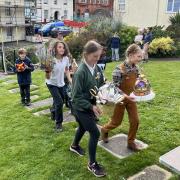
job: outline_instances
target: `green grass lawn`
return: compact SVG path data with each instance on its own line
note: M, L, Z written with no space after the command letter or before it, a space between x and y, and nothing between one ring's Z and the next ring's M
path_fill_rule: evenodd
M64 125L64 132L56 134L53 130L54 124L49 118L49 116L36 117L30 112L20 105L20 101L19 94L10 94L7 90L18 85L5 85L0 82L0 179L21 179L28 180L26 179L43 180L41 179L77 180L96 179L87 169L88 153L83 157L79 157L69 151L69 147L73 138L76 126L75 122ZM149 145L147 149L121 160L113 156L98 146L97 153L97 160L105 167L108 174L105 179L120 180L128 177L140 171L146 167L155 164L159 165L158 160L161 155L180 145L180 62L172 61L174 62L150 62L144 66L147 76L156 94L156 98L152 101L147 103L139 103L140 127L136 137ZM32 94L38 94L40 99L51 97L44 83L44 74L40 71L33 72L33 84L39 85L39 91ZM128 120L126 115L122 126L114 130L110 134L111 136L118 133L128 133ZM104 115L101 119L100 124L107 122L112 113L112 108L106 107L104 111ZM111 73L117 63L111 63L107 65L106 75L109 80L111 79ZM87 149L88 136L86 135L82 141L82 147L86 147L86 153ZM179 179L178 175L174 174L172 179ZM16 78L14 75L12 79Z

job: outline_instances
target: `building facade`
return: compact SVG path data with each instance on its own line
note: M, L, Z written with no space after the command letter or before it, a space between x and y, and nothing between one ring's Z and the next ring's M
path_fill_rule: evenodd
M94 15L100 15L110 17L112 17L113 13L113 1L115 0L75 0L74 11L74 16L78 18L88 18Z
M145 27L159 25L163 25L168 26L169 24L169 17L179 11L180 11L180 0L115 0L114 3L114 9L113 16L115 19L119 19L126 24L129 25L140 27Z
M42 11L37 12L37 16L42 18L41 21L42 22L48 22L54 20L63 20L67 19L72 20L73 18L73 0L42 0Z
M12 0L14 1L8 0L0 0L0 42L9 42L14 41L25 40L25 26L27 26L25 23L24 6L25 8L24 1L25 0Z

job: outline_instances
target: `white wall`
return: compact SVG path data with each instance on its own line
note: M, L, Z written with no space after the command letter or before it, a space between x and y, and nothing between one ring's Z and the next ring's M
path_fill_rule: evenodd
M166 8L167 10L167 0L125 0L126 2L126 8L124 12L121 12L119 11L118 0L115 0L114 7L114 14L113 12L114 18L122 20L122 22L127 23L125 24L139 27L145 27L159 25L163 25L168 26L169 24L169 16L173 14L171 13L167 13Z
M57 10L58 12L58 19L62 19L60 18L64 16L64 10L67 10L67 19L73 19L73 0L57 0L57 4L58 5L54 4L54 0L48 0L48 4L44 4L44 0L42 0L42 10L41 10L37 10L39 11L37 15L39 17L43 16L42 17L42 21L44 21L45 17L44 16L44 10L48 10L48 19L46 20L47 22L51 20L54 20L54 14ZM64 3L67 2L67 5ZM41 11L42 11L42 15L41 16Z

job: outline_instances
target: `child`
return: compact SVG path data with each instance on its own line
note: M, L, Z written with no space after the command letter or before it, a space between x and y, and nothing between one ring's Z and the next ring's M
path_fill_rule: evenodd
M122 104L119 103L115 105L113 115L110 121L105 125L103 127L101 130L102 135L102 139L106 144L108 141L108 132L113 129L119 126L121 123L123 119L125 109L127 110L129 119L130 126L128 136L128 148L134 151L137 151L141 149L136 145L135 140L136 134L138 129L139 121L139 120L136 103L135 103L133 98L129 96L131 92L132 92L137 78L139 74L136 64L142 60L142 51L138 45L134 44L132 44L127 48L126 53L126 60L116 68L113 72L113 81L116 86L125 93L125 99Z
M23 48L22 48L18 50L18 54L19 58L16 60L15 65L15 72L17 72L17 77L20 90L21 99L21 103L24 105L29 106L30 104L30 92L31 76L31 72L34 71L34 67L30 60L26 55L27 51Z
M65 84L64 79L64 75L65 73L67 77L69 82L71 83L71 79L69 71L69 58L67 57L69 53L69 51L68 47L65 42L61 41L57 41L52 48L52 51L54 55L50 66L46 67L46 83L49 90L53 98L53 107L51 111L51 112L54 116L56 123L55 129L59 132L62 131L63 113L64 93L64 86Z
M79 126L76 132L74 140L70 147L70 151L74 152L81 156L84 156L84 151L79 144L82 138L86 131L88 131L90 135L89 146L88 145L89 151L89 156L90 160L87 167L95 176L100 177L105 176L105 173L102 167L97 163L96 158L96 150L98 141L100 134L96 124L96 116L98 116L102 113L98 106L96 106L96 101L95 97L91 95L90 91L93 89L95 90L95 86L100 87L104 83L103 76L100 68L96 65L100 57L102 49L101 45L94 41L90 41L84 46L83 55L84 61L78 68L78 69L74 75L73 79L72 90L72 100L73 112L75 116L77 123L78 121Z

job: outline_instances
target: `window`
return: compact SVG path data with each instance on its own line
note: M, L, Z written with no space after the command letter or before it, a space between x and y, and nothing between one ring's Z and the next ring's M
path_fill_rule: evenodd
M168 0L167 9L168 12L179 12L180 10L180 0Z
M44 10L44 19L48 19L48 10Z
M126 11L125 10L125 0L118 0L119 6L119 10L122 12Z
M57 0L54 0L54 4L57 5Z
M6 7L5 10L5 15L7 16L11 16L11 9Z
M67 5L67 0L64 0L64 5Z
M44 0L44 4L48 4L48 0Z
M90 4L96 4L96 0L90 0Z
M7 31L5 32L7 32L7 36L12 36L12 27L7 27Z
M68 11L66 10L64 10L64 18L67 19Z

